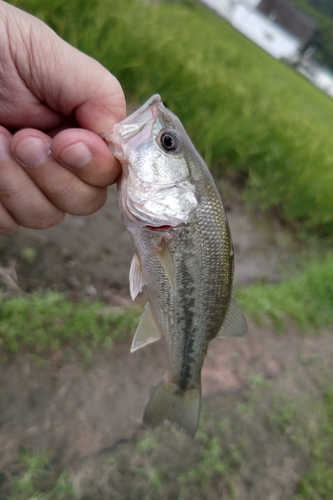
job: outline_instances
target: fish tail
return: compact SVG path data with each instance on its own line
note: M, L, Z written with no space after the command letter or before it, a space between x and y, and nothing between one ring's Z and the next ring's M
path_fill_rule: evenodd
M166 421L176 426L179 430L184 431L193 438L197 430L200 410L201 396L201 387L200 383L194 388L183 390L175 384L169 382L166 376L156 387L145 409L143 417L143 425L146 427L155 427Z

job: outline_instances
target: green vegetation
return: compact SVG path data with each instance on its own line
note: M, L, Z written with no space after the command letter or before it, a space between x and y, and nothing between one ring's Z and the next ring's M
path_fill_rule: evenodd
M33 294L26 296L17 296L1 300L0 309L0 337L1 357L5 360L14 355L28 353L38 357L45 358L51 353L60 349L87 355L92 352L110 346L114 340L133 334L140 315L140 308L132 306L125 309L108 307L100 302L73 302L64 295L52 292L44 294ZM286 317L291 317L305 333L311 327L323 327L333 323L332 309L333 299L333 254L328 254L324 259L310 261L303 272L280 283L272 284L261 284L243 288L236 291L237 298L243 310L259 322L269 317L279 329L283 329Z
M320 432L320 439L313 440L312 461L310 469L301 480L299 484L299 494L292 500L311 500L315 498L319 498L323 500L328 500L333 498L333 394L332 390L328 390L324 396L323 415L326 416L323 426Z
M272 206L280 206L289 220L294 219L303 221L306 227L318 229L326 234L333 234L333 199L331 195L333 184L333 144L331 139L333 127L333 102L299 75L273 59L207 9L195 2L145 2L141 0L73 0L69 2L59 0L46 4L41 0L17 0L13 3L35 14L48 23L63 38L100 61L118 77L130 103L140 104L153 93L160 93L169 107L179 115L192 139L208 163L214 166L216 174L220 174L226 169L244 173L248 177L246 194L249 201L266 209Z
M43 500L67 500L74 499L74 489L70 481L66 472L59 471L52 466L50 454L45 452L34 455L23 453L18 459L18 464L20 472L19 475L12 475L10 483L10 496L7 496L6 500L30 500L34 499Z
M292 318L304 331L308 331L310 327L324 327L333 323L332 307L333 301L333 254L328 254L324 259L310 261L303 272L280 283L274 284L261 284L243 288L237 292L237 297L241 306L258 321L266 317L270 317L279 329L284 329L286 316Z
M139 317L139 312L137 308L120 309L107 307L101 302L86 303L84 302L74 303L64 295L50 292L43 295L33 294L26 297L14 297L0 301L0 337L1 359L6 360L10 355L28 353L42 357L60 349L87 355L94 351L108 347L116 339L123 338L133 332Z

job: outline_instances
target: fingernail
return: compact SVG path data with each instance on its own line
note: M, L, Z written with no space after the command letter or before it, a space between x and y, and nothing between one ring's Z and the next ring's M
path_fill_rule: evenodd
M60 153L59 158L61 161L71 167L83 167L89 163L92 157L92 153L88 147L82 142L78 142L67 147Z
M47 160L51 153L49 144L45 141L36 137L25 137L16 147L14 153L15 156L19 162L28 167L36 167L43 163Z
M0 136L0 161L10 158L11 154L10 145L10 141L8 137L5 134L1 133Z

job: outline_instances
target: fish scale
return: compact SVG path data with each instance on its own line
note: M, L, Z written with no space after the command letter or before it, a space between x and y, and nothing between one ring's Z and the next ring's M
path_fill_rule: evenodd
M144 425L154 427L164 422L171 423L194 437L197 428L200 409L201 380L201 370L210 340L217 336L243 336L247 329L245 320L232 295L233 265L233 250L228 221L219 195L213 180L206 166L192 144L177 117L164 107L158 95L154 96L137 111L115 127L112 135L107 139L113 152L122 163L123 171L119 187L119 204L123 219L129 231L136 251L130 271L131 291L133 298L145 284L148 294L148 302L133 341L132 351L164 336L168 347L168 369L164 377L155 389L145 409L143 420ZM167 142L162 141L167 134Z

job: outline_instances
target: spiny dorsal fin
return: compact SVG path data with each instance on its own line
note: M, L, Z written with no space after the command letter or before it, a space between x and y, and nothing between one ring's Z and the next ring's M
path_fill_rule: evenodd
M247 325L244 317L237 304L235 299L233 295L232 295L222 327L218 333L217 337L237 337L245 335L247 331Z
M131 297L133 301L141 291L144 285L144 281L141 264L140 260L136 252L132 260L129 273L130 291Z
M146 305L133 339L131 347L131 352L135 351L142 347L158 340L162 337L162 335L156 324L151 312L149 301Z
M164 242L160 247L156 249L157 255L159 259L161 264L165 271L171 285L173 291L175 294L175 276L174 263L172 255L167 244Z

